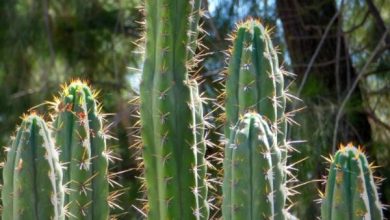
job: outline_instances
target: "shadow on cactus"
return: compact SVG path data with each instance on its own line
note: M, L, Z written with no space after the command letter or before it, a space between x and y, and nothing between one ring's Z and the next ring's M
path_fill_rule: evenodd
M64 219L64 192L62 184L62 170L59 162L58 153L51 138L51 134L44 120L40 116L34 114L23 116L23 123L18 127L16 137L13 139L11 147L7 149L7 158L3 172L4 185L2 191L3 210L2 219L8 220L17 219L33 220L34 219L52 219L59 220Z
M365 155L360 148L356 148L352 144L348 144L346 147L342 145L335 155L329 159L330 165L329 174L326 183L326 189L324 194L321 194L322 199L321 214L323 220L341 220L364 219L379 220L383 219L382 207L379 200L373 175L372 176L373 165L369 164Z

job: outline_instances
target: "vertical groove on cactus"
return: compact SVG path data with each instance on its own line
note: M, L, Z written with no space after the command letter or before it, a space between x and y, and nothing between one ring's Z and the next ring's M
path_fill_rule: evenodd
M323 220L341 220L364 219L381 220L383 217L381 206L372 174L372 169L361 149L355 147L349 143L346 147L342 146L336 153L334 157L330 159L331 164L327 181L326 190L323 196L322 201L321 213Z
M228 145L225 149L223 191L223 199L222 212L224 220L239 219L286 219L283 208L277 205L284 202L277 199L285 199L273 196L283 183L281 179L277 178L283 171L281 164L281 154L280 150L276 144L275 136L264 117L260 116L259 114L250 112L244 115L232 130Z
M230 54L229 66L227 72L227 77L225 93L226 97L225 105L226 115L226 119L225 136L228 138L232 129L237 122L239 117L250 111L255 111L262 115L271 125L271 129L275 137L275 143L280 151L281 163L279 164L281 171L274 174L275 181L282 183L275 186L274 198L275 197L275 210L283 210L286 199L285 186L287 178L286 172L287 150L286 131L287 133L287 120L285 112L286 102L286 97L283 72L279 68L279 64L276 50L273 46L268 31L257 20L250 19L238 25L236 32L232 38L233 44ZM227 146L225 152L230 156L232 150ZM284 213L276 213L276 216L284 216ZM275 157L279 155L272 155Z
M51 138L50 133L43 119L35 114L23 117L23 121L17 132L16 137L13 141L11 148L8 149L7 158L3 172L3 176L4 184L2 193L3 207L2 219L8 220L17 219L52 219L59 220L64 219L64 212L63 208L64 202L64 193L62 185L62 172L58 157L58 153Z
M65 202L67 209L67 215L69 219L108 219L109 212L108 159L106 153L106 143L105 136L102 125L102 117L99 113L95 96L88 86L84 83L80 81L75 81L64 88L56 102L56 114L54 124L56 143L61 150L60 159L66 168L64 172L64 178L63 182L67 191L65 198Z
M160 1L146 0L146 52L141 87L141 134L143 142L143 153L148 202L148 219L208 219L208 208L206 207L207 191L203 182L205 178L204 150L200 144L203 123L198 121L201 117L195 115L202 112L200 106L192 106L199 103L196 99L197 89L191 89L188 74L189 59L194 53L190 51L189 39L192 35L190 28L196 10L192 8L197 5L195 1L165 0Z

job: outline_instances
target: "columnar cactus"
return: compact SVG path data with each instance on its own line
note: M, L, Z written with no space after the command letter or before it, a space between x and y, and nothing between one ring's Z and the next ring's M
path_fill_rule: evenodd
M282 176L283 170L281 158L281 152L276 143L276 137L269 126L266 118L256 113L249 112L243 116L232 130L228 143L225 149L223 191L223 202L222 209L223 219L227 220L240 219L255 219L259 220L264 219L286 219L286 213L283 208L284 201L277 201L285 199L286 195L279 197L274 195L280 193L284 194Z
M373 178L371 166L368 162L364 153L359 149L350 144L345 147L343 145L336 153L334 158L329 159L331 163L325 192L322 199L322 204L321 211L323 220L351 220L364 219L379 220L383 219L383 216L380 203Z
M286 94L284 86L284 77L280 68L276 51L272 44L268 31L256 20L250 19L242 23L238 24L236 32L233 36L233 46L230 52L230 58L227 73L227 78L225 92L226 98L225 103L226 119L225 135L228 139L231 135L232 129L236 124L240 116L251 111L257 112L264 117L264 119L271 123L271 128L273 135L275 135L273 144L277 145L281 152L281 158L283 171L280 176L275 176L277 183L279 178L283 179L282 184L277 186L281 188L274 190L275 204L280 211L285 205L286 198L285 185L287 177L285 168L287 159L287 143L286 139L287 127L287 118L285 113L286 99ZM225 152L227 156L232 154L233 148L226 146ZM282 213L277 213L277 216L283 216Z
M278 132L277 142L281 146L285 145L286 125L285 107L286 105L286 95L284 89L284 79L283 74L279 67L279 63L276 51L272 44L268 31L256 20L250 19L242 23L238 24L236 32L233 36L233 46L231 50L229 64L227 72L225 109L226 111L226 129L225 134L229 136L229 128L232 128L237 122L240 116L249 111L255 111L265 117L272 122L272 128Z
M100 219L104 220L108 219L109 213L109 208L108 199L109 195L108 172L108 158L106 154L106 140L102 125L102 117L99 113L95 95L87 85L80 81L74 81L69 85L64 87L59 98L56 102L55 108L56 112L54 124L56 143L61 151L60 160L65 166L63 182L67 191L65 198L65 203L67 211L67 215L69 219L92 219L96 220Z
M8 149L7 158L3 172L3 176L4 184L2 194L3 208L2 219L6 220L21 219L27 220L48 219L60 220L64 218L64 191L62 185L62 172L57 152L46 124L40 116L33 114L24 117L21 126L19 127L15 138L12 142L12 146Z
M141 109L141 131L143 150L144 168L148 201L148 219L207 219L209 214L207 202L207 190L205 182L206 164L204 160L205 147L203 138L204 128L201 101L199 97L197 86L193 81L189 79L188 73L191 62L188 58L192 57L189 41L194 31L189 28L194 20L196 10L192 7L197 7L196 1L161 0L162 1L146 0L146 52L140 93Z

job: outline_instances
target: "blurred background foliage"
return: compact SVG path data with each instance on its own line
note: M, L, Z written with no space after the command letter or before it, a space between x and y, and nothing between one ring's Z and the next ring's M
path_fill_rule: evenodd
M289 107L298 124L290 129L290 141L306 141L294 144L297 151L292 153L289 164L305 159L296 165L298 182L291 185L305 184L296 188L301 193L292 197L292 212L302 219L313 219L319 215L319 206L314 201L319 199L318 190L325 190L320 181L311 181L325 176L327 165L322 157L333 153L339 143L353 142L364 146L371 159L378 165L377 174L381 177L389 177L390 139L390 56L389 52L390 44L389 26L390 22L390 1L383 0L202 0L205 15L201 20L206 33L202 41L206 48L204 58L200 65L200 72L205 79L202 88L207 97L217 98L222 88L220 84L227 58L225 51L231 46L228 37L236 23L250 16L258 18L268 26L274 27L273 42L279 46L280 57L286 70L296 74L295 79L289 78L290 91L302 100L293 100ZM100 93L100 101L105 104L103 110L107 115L107 123L113 137L110 141L113 151L122 160L112 165L112 172L127 171L116 180L127 189L118 202L124 210L117 209L118 219L142 218L137 209L143 196L139 190L141 182L139 178L140 172L136 170L139 156L134 148L129 148L135 141L131 135L134 131L136 107L128 102L136 95L140 74L137 70L142 67L141 43L135 43L142 35L143 12L140 8L144 2L137 0L2 0L0 7L0 146L7 146L21 115L32 109L48 117L46 101L50 101L63 83L75 78L87 79ZM384 180L380 187L382 201L387 205L390 198L390 181ZM210 132L209 138L215 143L219 142L218 132L220 125ZM222 110L212 111L216 105L209 101L207 108L215 119ZM220 216L219 210L214 210L214 217ZM1 161L5 157L1 151ZM210 149L210 155L216 149Z

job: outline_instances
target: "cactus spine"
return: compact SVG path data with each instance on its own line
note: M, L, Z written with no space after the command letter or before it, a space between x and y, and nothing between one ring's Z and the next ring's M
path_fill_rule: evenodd
M279 68L279 64L276 51L273 47L268 31L256 20L250 19L238 25L236 32L232 39L233 43L228 70L226 86L226 101L225 105L226 115L225 137L231 137L231 130L237 122L240 116L251 111L257 112L271 123L271 129L274 136L274 144L281 152L280 162L275 161L274 165L281 166L282 170L274 174L274 178L278 185L274 185L275 211L275 218L283 219L285 215L281 212L285 206L286 196L286 191L285 184L287 179L285 170L287 158L287 145L286 140L287 122L285 113L286 99L286 94L284 90L284 80L282 72ZM225 149L225 155L232 155L235 149L229 147L229 142Z
M2 219L6 220L19 219L31 220L36 219L52 219L59 220L64 219L63 201L64 197L64 193L62 185L62 172L58 157L58 153L55 148L46 124L42 118L34 114L24 117L23 121L17 132L16 137L13 141L11 148L8 149L7 158L3 172L3 176L4 184L2 193L3 207Z
M284 208L278 205L285 201L278 201L278 199L284 199L284 197L278 198L274 194L283 183L280 176L283 171L281 164L281 152L276 143L276 137L270 128L265 118L256 113L248 112L243 117L232 130L228 145L225 149L223 191L223 203L222 208L223 218L227 220L238 219L285 219Z
M143 154L148 201L148 219L208 219L207 190L205 182L206 165L204 161L204 155L205 149L203 137L204 129L201 101L199 97L197 86L188 76L189 58L193 56L189 51L191 46L189 40L195 31L190 28L197 5L195 1L164 0L158 1L146 0L146 52L141 87L141 131L143 146Z
M56 143L61 150L60 159L64 164L66 168L64 174L63 182L68 191L65 197L65 205L67 205L68 219L100 219L104 220L108 219L109 213L109 208L108 199L109 195L108 174L108 159L106 153L106 140L102 125L102 118L99 113L95 96L89 87L84 83L80 81L74 81L69 85L64 87L60 97L57 101L56 108L57 113L54 124Z
M381 207L372 174L372 169L361 149L350 144L345 147L343 145L330 160L331 164L327 181L325 194L323 195L321 211L323 220L351 220L366 219L379 220L383 219Z

